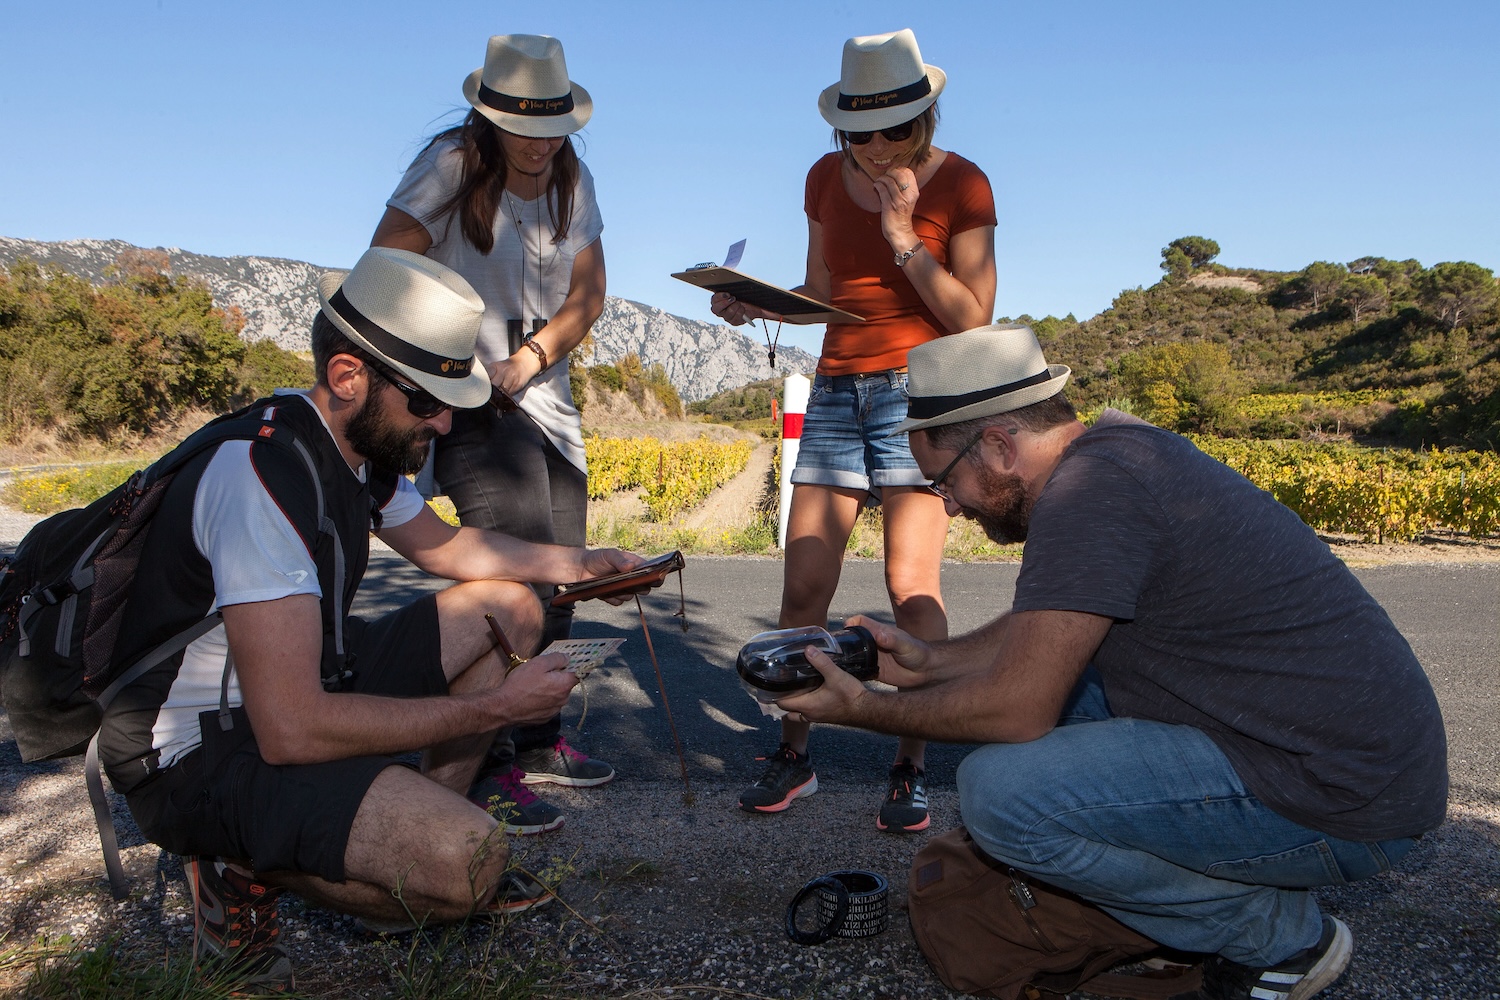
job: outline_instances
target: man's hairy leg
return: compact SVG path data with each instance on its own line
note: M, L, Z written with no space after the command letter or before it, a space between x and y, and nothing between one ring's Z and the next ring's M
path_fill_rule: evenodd
M493 819L466 799L407 768L393 765L380 772L362 801L351 828L345 852L345 882L336 883L303 873L260 873L260 877L343 912L379 920L455 921L490 903L509 858L508 845Z
M443 665L451 695L497 687L505 678L506 659L495 647L495 639L484 615L493 614L513 647L523 656L534 655L540 640L543 621L542 608L529 586L504 581L474 581L449 588L437 596ZM467 792L494 737L494 730L456 739L427 749L423 756L422 771L431 780L461 795Z

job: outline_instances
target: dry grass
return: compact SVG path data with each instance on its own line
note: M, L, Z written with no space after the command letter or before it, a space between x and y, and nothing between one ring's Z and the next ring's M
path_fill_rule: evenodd
M65 429L53 428L23 427L0 439L0 468L27 467L41 465L86 464L109 461L145 464L167 451L207 421L218 415L217 411L195 408L184 412L147 435L124 432L108 440L69 435Z

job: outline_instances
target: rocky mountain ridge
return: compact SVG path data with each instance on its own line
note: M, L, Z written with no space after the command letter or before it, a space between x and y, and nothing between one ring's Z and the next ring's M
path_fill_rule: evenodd
M726 325L696 321L615 296L607 296L603 314L593 328L593 363L611 363L631 352L639 355L645 365L660 364L685 401L706 398L721 390L780 375L812 372L817 359L796 347L779 347L774 371L768 363L764 345ZM154 248L167 255L172 275L204 281L220 308L238 307L246 319L241 335L247 342L269 338L285 349L303 351L309 349L308 332L318 305L318 278L333 269L295 260L253 256L215 257L172 248ZM0 237L0 265L8 266L23 257L98 284L109 280L109 270L124 252L141 249L125 241L89 239L49 242Z

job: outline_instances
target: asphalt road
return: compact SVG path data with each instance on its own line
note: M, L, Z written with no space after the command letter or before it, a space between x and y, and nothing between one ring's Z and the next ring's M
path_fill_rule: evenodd
M755 633L774 627L782 579L779 560L750 558L692 558L684 574L688 629L681 630L675 579L642 602L691 774L713 779L751 779L757 770L752 758L775 749L777 728L740 687L733 665L740 646ZM1356 570L1356 575L1389 612L1412 645L1434 684L1447 722L1453 791L1466 798L1500 802L1500 581L1500 565L1396 566ZM676 777L678 769L658 687L634 603L617 608L595 601L581 605L573 634L578 637L625 636L622 656L594 673L587 683L587 715L576 743L615 764L623 781ZM954 634L973 629L1010 605L1018 564L975 563L944 566L944 593ZM819 727L812 746L821 783L880 785L892 752L891 738L835 727ZM441 586L390 552L373 552L357 609L366 616L381 613ZM830 614L835 622L858 611L890 619L879 562L849 562ZM932 783L948 785L968 746L945 745L929 748L928 771ZM584 698L576 693L564 717L569 726L577 724Z

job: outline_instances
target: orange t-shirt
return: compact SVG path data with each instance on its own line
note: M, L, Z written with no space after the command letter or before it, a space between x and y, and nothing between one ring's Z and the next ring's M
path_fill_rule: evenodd
M817 370L822 375L843 375L905 367L909 349L946 333L894 260L893 252L881 232L879 212L869 212L857 206L844 188L840 172L843 154L836 152L823 156L808 172L804 210L809 218L822 226L823 256L830 273L832 305L866 318L865 324L828 324ZM940 265L947 269L951 235L997 222L993 196L987 177L977 166L950 151L931 179L920 191L913 218L914 230Z

